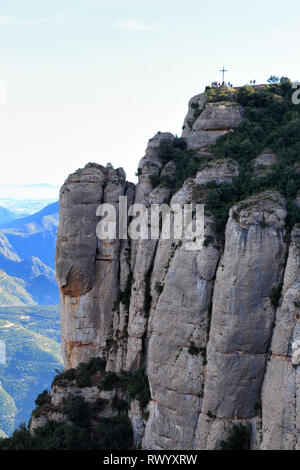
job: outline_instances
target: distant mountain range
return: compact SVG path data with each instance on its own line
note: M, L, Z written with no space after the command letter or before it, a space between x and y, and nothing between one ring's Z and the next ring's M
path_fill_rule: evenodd
M32 215L3 222L0 221L0 305L49 305L58 304L59 299L54 270L54 260L58 221L58 201L45 207ZM3 212L0 210L0 217L2 212L3 220L11 216L10 212L3 208Z
M16 219L16 214L13 212L4 207L1 207L0 205L0 223L1 225L11 221L11 220Z
M0 224L6 223L13 219L27 216L41 210L47 205L52 203L58 200L59 191L59 187L48 184L40 183L38 184L21 185L9 184L0 184ZM7 214L5 209L9 211Z
M49 387L57 369L63 367L60 348L59 297L54 268L54 260L58 221L58 204L57 199L58 189L49 185L42 184L13 187L9 185L0 185L0 341L4 341L6 348L6 364L0 364L0 436L9 435L22 422L28 422L36 395Z
M26 306L24 307L0 307L0 340L6 344L6 364L0 364L0 435L10 435L15 428L22 422L27 422L34 407L35 396L49 387L57 369L62 369L62 362L59 342L60 338L59 306L44 307L36 306Z

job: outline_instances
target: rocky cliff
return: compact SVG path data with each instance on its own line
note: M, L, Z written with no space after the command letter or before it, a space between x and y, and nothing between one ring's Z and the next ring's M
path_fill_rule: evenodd
M289 101L289 86L284 78L280 84L254 90L249 87L238 89L208 89L190 100L181 138L160 132L151 139L138 168L138 184L127 183L123 170L91 164L69 176L60 192L60 218L57 242L56 269L61 298L61 319L63 352L66 369L75 370L96 356L105 362L104 384L99 390L91 385L84 390L89 400L106 399L111 404L116 397L127 402L135 445L145 449L206 449L235 448L235 441L244 439L243 448L260 449L300 449L300 256L299 171L300 113ZM128 195L128 206L134 202L146 205L168 203L205 203L204 242L199 250L187 251L185 244L175 240L119 240L99 241L96 236L96 209L102 201L117 205L121 195ZM50 394L55 406L62 396L57 385ZM139 380L140 390L133 390L129 377ZM146 379L149 383L149 397L141 396ZM101 416L111 416L113 407L107 406ZM66 401L71 393L65 385L62 392ZM291 137L292 126L297 136Z

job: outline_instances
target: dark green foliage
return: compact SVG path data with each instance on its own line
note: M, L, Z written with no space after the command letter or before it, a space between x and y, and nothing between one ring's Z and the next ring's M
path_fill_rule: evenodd
M155 288L156 292L160 295L162 293L164 285L163 287L163 284L157 281L155 284Z
M21 424L19 428L16 430L14 432L10 438L2 439L0 439L0 450L26 450L31 449L31 443L32 439L25 425L26 424Z
M250 86L245 86L238 89L237 99L238 103L242 105L243 106L247 105L248 101L253 94L255 93L254 89Z
M84 399L81 395L71 395L65 403L62 411L72 423L79 426L86 427L88 426L90 418L90 410L89 405Z
M188 349L188 353L192 355L198 355L200 353L200 349L196 347L195 343L192 341L191 341Z
M44 426L37 429L34 437L31 436L28 429L23 425L13 433L12 438L0 439L0 450L127 450L133 447L133 435L130 421L126 415L122 415L113 418L100 418L95 428L91 433L90 428L51 421Z
M200 115L201 114L201 110L199 109L195 109L194 114L194 119L196 120Z
M240 423L233 426L226 441L221 441L220 446L221 450L249 450L250 446L250 436L247 427Z
M128 403L124 400L119 398L120 397L115 396L113 400L112 406L117 410L119 414L121 413L125 413L128 411L129 407Z
M89 387L92 385L91 376L88 365L85 363L80 363L77 368L76 371L76 375L75 379L76 381L76 385L81 388L85 387Z
M300 221L300 209L296 205L294 200L300 185L300 175L295 172L294 164L300 160L300 107L294 106L291 99L292 89L288 79L282 78L278 84L266 86L259 90L255 90L250 87L241 87L236 98L244 107L246 111L246 118L236 130L220 137L212 148L213 153L220 158L232 158L240 163L240 175L230 183L217 184L212 182L206 186L210 189L206 204L206 210L215 215L217 231L222 234L225 228L230 207L254 194L270 189L276 189L286 198L288 211L287 222L287 228L289 232L294 225ZM259 178L254 176L251 167L251 160L257 156L266 148L272 149L280 159L279 164L274 166L268 174Z
M205 347L201 347L199 348L195 345L194 341L191 341L188 349L188 353L195 356L199 354L200 352L202 359L203 357L203 365L205 365L207 364L206 355L206 349Z
M172 141L171 141L168 139L162 139L160 142L158 154L158 157L165 163L169 162L173 157L173 153L174 149Z
M112 350L116 350L117 348L117 342L116 340L112 338L108 338L106 341L106 348L107 352L108 352Z
M107 391L112 390L121 386L121 383L120 378L116 373L112 372L106 372L102 381L101 386L102 390L106 390Z
M206 93L208 97L209 102L213 102L230 101L232 100L232 95L234 94L235 90L228 87L222 87L218 88L214 87L207 87L206 89Z
M93 357L88 364L88 369L91 375L92 374L93 374L100 371L104 371L106 367L106 363L105 359L98 357Z
M279 83L280 80L279 77L272 75L271 75L269 79L266 81L271 84L275 84Z
M76 370L72 368L55 376L54 381L53 379L52 386L58 385L56 386L61 386L63 385L65 381L70 381L75 380L76 374Z
M127 415L128 405L126 401L118 398L114 399L113 405L118 412L119 417L107 418L102 418L98 415L107 405L108 401L99 397L95 402L89 403L79 394L70 394L64 402L63 407L56 410L65 415L69 423L61 422L49 422L44 426L36 429L34 437L30 435L29 429L24 425L14 432L12 438L0 439L0 450L98 450L131 449L133 442L131 425ZM64 386L69 384L70 380L76 383L83 383L82 387L89 386L92 382L93 376L98 372L104 372L106 363L104 359L95 357L87 364L80 363L78 367L59 374L54 381L56 385ZM130 389L132 379L136 383L136 378L140 379L138 375L127 373L122 378L112 373L106 373L102 379L108 390L117 387L128 387L130 398L133 393ZM36 418L41 413L55 409L49 400L50 396L46 390L36 398L37 407L31 415ZM139 397L139 391L134 390L135 396Z
M151 182L153 186L164 183L169 185L173 192L180 188L185 180L190 176L194 176L199 168L199 159L195 152L186 150L187 145L185 139L176 137L173 141L166 139L161 139L158 155L161 160L166 163L172 160L176 166L174 180L170 182L169 178L160 177L160 175L156 174L151 177Z
M90 360L90 363L80 363L76 369L69 369L66 371L61 373L55 377L52 383L52 386L64 386L68 385L68 382L75 381L78 387L88 387L92 385L91 377L98 371L104 371L106 366L106 362L103 358L95 357Z
M160 183L160 177L159 173L154 173L156 174L152 174L150 177L151 184L153 188L159 185Z
M98 399L94 402L90 404L90 412L93 417L104 409L108 402L108 400L100 398L96 398Z
M52 421L48 423L43 427L37 429L35 436L31 438L31 445L30 450L79 450L92 449L94 445L91 445L89 433L87 429L73 425L69 425Z
M123 291L120 291L119 295L118 302L122 302L125 307L126 311L129 311L130 304L131 292L133 280L133 274L134 273L130 272L127 279L126 285Z
M255 405L254 412L254 416L256 416L261 417L262 415L262 406L261 399L258 399Z
M150 269L146 275L145 277L144 292L144 302L143 309L144 315L146 318L149 317L152 299L151 292L151 279L152 269Z
M51 397L47 390L45 390L45 391L38 395L37 400L36 398L35 402L37 406L32 412L32 416L37 418L43 414L50 411L56 411L56 408L52 405L51 401Z
M205 365L206 363L206 356L207 352L206 347L201 347L200 350L201 355L204 360L205 360Z
M102 390L111 390L115 388L119 388L123 391L128 393L129 398L138 400L140 404L141 408L145 408L148 403L150 399L150 392L148 380L147 376L142 368L138 370L134 372L121 371L120 376L112 372L107 372L103 378L101 386Z
M144 370L140 369L136 371L125 375L127 382L127 390L130 398L134 398L138 400L142 409L146 407L151 397L150 392L149 384L147 375L145 374Z
M271 304L276 308L278 307L281 294L282 288L282 281L278 286L274 287L272 287L270 295Z
M132 428L128 416L123 414L116 417L110 418L101 418L98 425L96 427L96 434L99 441L99 449L102 450L129 450L132 446L133 437Z
M229 209L237 203L253 195L268 189L276 189L286 198L288 212L286 224L289 232L295 224L300 222L300 208L293 202L300 186L300 174L295 171L294 164L300 160L300 107L296 107L292 102L291 97L292 93L291 82L284 77L276 84L268 85L258 90L248 86L240 88L235 98L244 108L246 112L246 117L239 127L233 131L219 138L211 149L216 158L232 158L240 163L240 175L231 182L217 185L214 181L207 185L208 193L206 204L206 212L215 215L216 229L219 234L223 235L228 217ZM165 163L171 160L176 164L175 178L173 182L168 183L174 193L180 187L187 178L195 175L203 161L195 152L187 151L184 145L184 139L176 139L172 141L165 139L160 142L159 156ZM279 158L279 164L274 166L269 173L259 178L254 176L252 169L252 160L260 154L266 148L272 149ZM207 89L211 101L214 94L224 92L213 89ZM157 174L155 185L161 182ZM233 100L234 96L230 94L228 99Z
M49 402L50 395L49 394L48 390L44 390L41 394L39 394L35 401L35 404L38 406L43 406L45 404Z
M261 220L260 222L260 226L261 228L265 228L269 225L264 221L266 220Z
M204 248L205 247L209 246L209 244L213 244L214 240L214 238L210 235L207 236L206 235L203 243Z

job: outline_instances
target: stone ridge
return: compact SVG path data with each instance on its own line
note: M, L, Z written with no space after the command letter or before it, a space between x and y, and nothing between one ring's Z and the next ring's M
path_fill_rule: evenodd
M146 370L152 396L146 410L142 410L136 400L129 400L129 416L133 426L135 445L147 449L218 449L236 424L242 423L250 437L250 449L300 449L299 374L300 352L300 275L299 228L295 226L288 244L285 227L287 213L285 199L277 191L268 190L239 202L230 209L224 240L220 239L214 228L214 217L210 214L205 216L205 238L201 251L187 251L184 244L170 240L116 240L101 243L96 237L96 207L103 202L117 203L120 195L127 195L129 206L134 202L149 205L167 202L183 204L195 200L205 202L208 192L203 185L214 181L218 184L232 181L239 173L239 164L231 159L215 159L207 147L220 136L237 127L244 117L244 109L232 99L211 103L207 93L191 98L182 133L188 147L199 155L199 169L195 176L186 180L174 195L168 185L154 183L159 175L175 179L176 166L174 161L165 162L160 152L162 142L173 144L175 137L169 133L157 133L149 142L144 156L138 165L138 185L126 182L125 171L91 164L69 176L60 192L60 217L56 256L56 270L61 299L62 348L66 370L97 356L106 359L106 372ZM278 158L267 149L253 161L253 171L259 178ZM60 400L58 388L52 390L52 400Z
M182 135L186 140L189 149L194 150L200 150L214 143L218 137L239 126L244 116L244 110L237 102L232 100L228 101L208 102L208 97L205 92L204 94L197 95L190 100L188 112L183 124L183 130Z

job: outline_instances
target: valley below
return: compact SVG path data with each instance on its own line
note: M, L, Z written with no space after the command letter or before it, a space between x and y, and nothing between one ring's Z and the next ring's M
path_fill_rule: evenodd
M28 421L35 404L35 397L45 389L50 388L52 380L58 370L63 369L60 348L60 333L59 306L27 306L25 307L0 307L0 341L4 342L6 349L6 364L0 364L0 434L10 435L19 424Z

